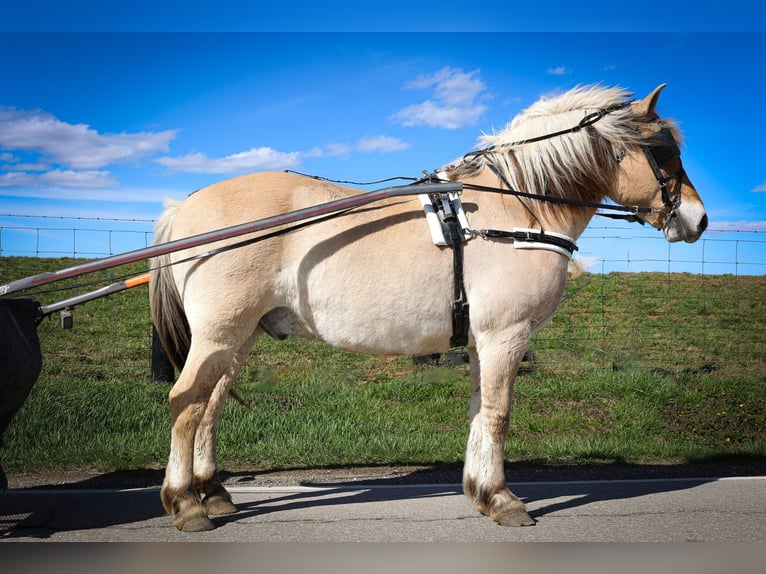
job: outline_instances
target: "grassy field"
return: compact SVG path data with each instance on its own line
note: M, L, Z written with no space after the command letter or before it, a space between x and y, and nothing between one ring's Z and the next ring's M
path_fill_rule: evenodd
M766 277L703 276L680 274L640 273L572 276L555 320L532 341L533 360L525 363L519 378L506 455L508 460L536 464L673 463L719 459L763 459L766 455ZM238 383L238 392L249 401L249 409L231 400L223 413L219 437L219 459L227 471L390 463L419 464L460 462L465 448L469 391L467 365L414 366L412 357L373 357L342 352L317 343L290 339L280 343L264 338L259 342ZM74 329L62 331L57 316L44 320L38 329L46 364L27 402L6 431L0 461L7 472L84 468L104 470L163 467L169 443L168 385L151 382L149 362L151 329L145 286L76 308ZM74 261L0 257L0 281L71 265ZM71 296L72 291L38 294L43 304ZM110 273L75 281L101 280ZM129 272L143 271L137 264Z

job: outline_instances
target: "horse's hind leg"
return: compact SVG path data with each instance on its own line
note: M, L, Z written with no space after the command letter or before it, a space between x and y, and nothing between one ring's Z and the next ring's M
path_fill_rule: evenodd
M504 446L509 426L514 380L528 341L522 332L511 336L500 337L498 342L485 342L478 351L471 351L471 423L463 475L463 486L465 494L472 500L479 511L491 517L500 524L506 526L525 526L535 524L527 513L524 505L507 487L504 470Z
M221 482L218 474L217 457L217 428L220 415L231 388L246 361L251 349L262 332L256 331L240 349L238 353L234 356L230 370L221 377L211 396L203 417L197 429L195 440L193 467L195 490L205 497L201 500L206 509L209 517L229 515L237 511L230 495Z
M218 475L216 449L218 419L231 387L236 378L227 373L220 379L211 396L201 422L197 429L194 444L193 470L195 491L199 493L208 516L222 516L234 513L237 511L228 492L221 483Z
M173 524L181 531L198 531L214 529L214 524L208 519L207 510L200 500L200 495L193 482L193 465L196 433L206 413L211 396L221 378L228 374L234 354L234 349L214 345L197 336L192 343L186 363L169 396L172 426L170 451L166 473L161 492L161 498L165 509L173 518ZM222 388L228 386L228 382L223 384Z

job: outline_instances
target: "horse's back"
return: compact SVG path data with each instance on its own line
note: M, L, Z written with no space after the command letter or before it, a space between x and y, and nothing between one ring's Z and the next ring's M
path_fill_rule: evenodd
M258 172L220 181L194 192L179 206L173 233L175 238L217 229L284 213L306 206L301 204L307 201L314 201L317 205L343 195L345 190L336 186L314 184L314 180L282 172Z

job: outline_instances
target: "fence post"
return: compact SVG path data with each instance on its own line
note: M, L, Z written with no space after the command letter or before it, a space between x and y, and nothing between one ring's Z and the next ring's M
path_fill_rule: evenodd
M152 349L151 366L152 382L172 383L175 379L175 370L166 353L160 341L154 325L152 325Z

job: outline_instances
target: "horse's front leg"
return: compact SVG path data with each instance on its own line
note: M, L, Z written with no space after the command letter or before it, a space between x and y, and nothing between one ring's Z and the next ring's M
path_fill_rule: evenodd
M479 342L479 349L469 349L471 364L471 423L463 474L463 486L465 494L473 501L477 510L491 517L500 524L506 526L526 526L534 524L534 520L527 514L525 506L507 487L504 470L504 447L509 425L514 383L518 368L528 343L528 335L523 332Z

